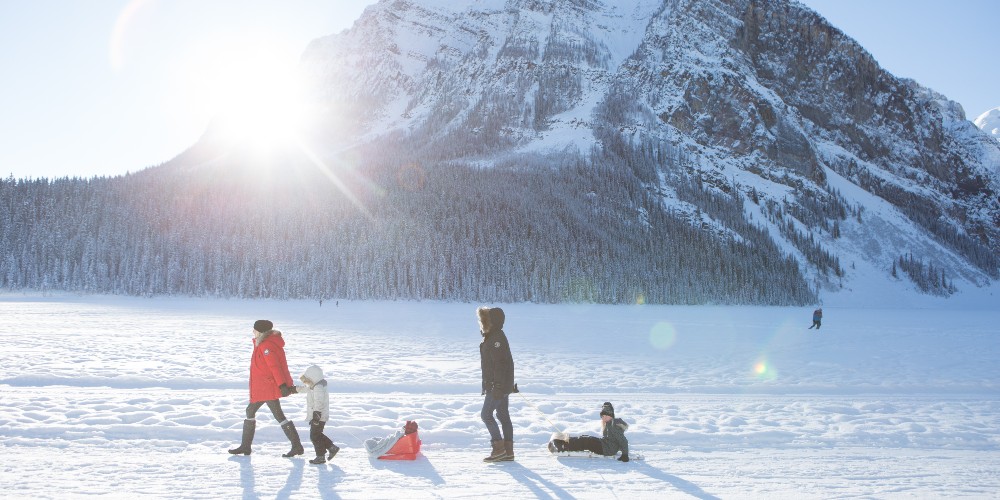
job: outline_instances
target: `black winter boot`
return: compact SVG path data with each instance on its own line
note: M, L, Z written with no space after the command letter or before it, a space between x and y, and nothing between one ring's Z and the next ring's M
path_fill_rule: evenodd
M244 419L241 444L238 448L228 450L229 454L240 455L251 455L251 445L255 434L256 420L252 419Z
M330 448L328 448L328 454L326 459L328 460L332 460L339 451L341 449L335 445L331 443Z
M299 435L292 421L288 421L280 426L291 443L292 447L290 451L282 455L284 457L291 457L304 454L304 449L301 443Z
M309 461L309 463L314 464L322 464L326 462L326 458L323 454L319 454L321 455L318 455L313 459Z

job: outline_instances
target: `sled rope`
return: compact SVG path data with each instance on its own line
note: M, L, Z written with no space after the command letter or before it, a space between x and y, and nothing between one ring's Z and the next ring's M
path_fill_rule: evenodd
M353 433L346 429L339 429L351 436L363 445L365 441L359 438Z
M564 433L564 431L557 426L549 419L545 413L540 410L540 409L524 396L522 392L518 392L518 393L526 403L537 411L541 414L543 419L547 422L555 429L557 433Z

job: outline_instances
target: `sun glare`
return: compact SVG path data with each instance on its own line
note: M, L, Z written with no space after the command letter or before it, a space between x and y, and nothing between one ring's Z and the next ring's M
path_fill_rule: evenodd
M304 110L298 86L295 55L258 43L219 48L204 56L193 65L199 69L192 72L198 105L211 121L211 132L231 147L253 155L265 156L293 146L298 140L298 134L304 124Z

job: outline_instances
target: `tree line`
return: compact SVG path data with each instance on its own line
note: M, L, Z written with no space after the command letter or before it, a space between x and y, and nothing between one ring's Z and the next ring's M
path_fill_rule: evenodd
M727 237L699 228L675 214L625 160L612 152L592 155L524 156L484 166L453 161L422 162L382 155L381 160L320 168L306 161L285 161L248 174L247 166L233 160L193 169L167 165L116 178L34 180L0 179L0 248L3 256L0 285L9 289L59 290L132 295L183 295L264 298L426 299L466 301L721 304L806 304L816 300L793 258L783 254L763 230L745 222L738 214L742 199L714 194L701 201L696 181L688 182L683 194L729 222L740 237ZM649 168L670 169L666 163Z

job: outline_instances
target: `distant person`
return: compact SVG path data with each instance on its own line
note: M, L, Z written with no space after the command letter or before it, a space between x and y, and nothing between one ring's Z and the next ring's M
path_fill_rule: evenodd
M554 435L547 448L553 453L572 451L588 451L597 455L614 456L620 451L621 455L618 460L624 462L629 462L629 452L628 441L624 434L629 425L623 420L615 417L613 405L609 402L605 402L602 406L600 413L602 424L602 438L586 435L571 437L564 433Z
M237 448L228 450L232 454L250 455L256 426L255 416L260 407L266 404L292 445L291 450L281 456L290 457L304 454L304 450L294 423L286 419L278 399L296 392L294 382L289 372L283 348L285 344L280 331L273 329L273 323L268 320L258 320L253 324L254 346L251 358L249 384L250 402L246 408L246 417L244 421L241 445Z
M329 391L322 370L319 366L311 365L300 378L304 385L296 386L296 392L307 394L307 415L310 419L310 438L317 456L309 462L313 464L323 464L328 460L332 460L340 449L323 432L329 416Z
M822 312L822 308L817 308L813 313L812 324L808 329L816 328L817 330L820 329L823 314Z
M483 306L476 309L482 338L480 345L480 353L482 376L482 394L485 398L481 413L481 417L490 434L492 449L491 454L483 460L486 462L514 461L513 438L513 429L509 411L509 395L517 390L514 381L514 365L508 340L503 330L505 315L502 309L497 307L492 308Z

